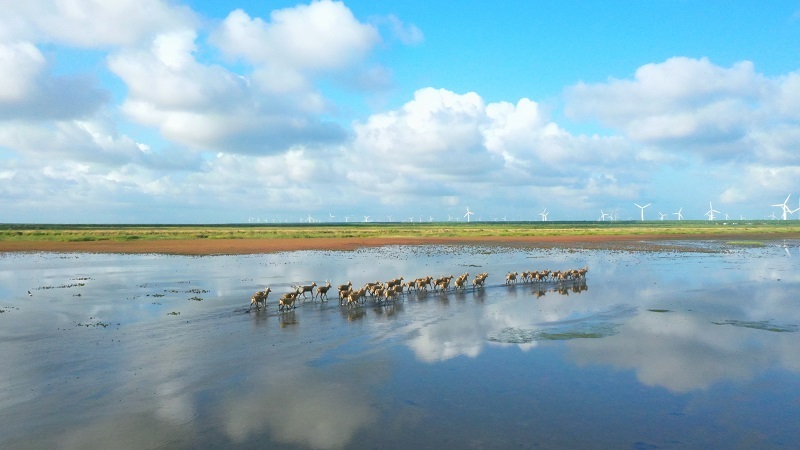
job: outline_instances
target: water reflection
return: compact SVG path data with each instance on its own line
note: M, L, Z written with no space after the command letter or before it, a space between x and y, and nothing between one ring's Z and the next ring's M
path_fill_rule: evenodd
M748 403L714 403L714 391L734 399L747 395L754 401L778 397L780 386L800 386L800 309L796 308L800 282L796 258L786 258L783 246L704 254L593 252L466 247L370 249L354 253L304 252L270 255L200 258L83 255L63 260L56 255L13 255L0 258L0 352L5 360L0 369L0 447L269 447L292 446L314 448L373 447L392 441L399 447L436 446L446 442L460 448L488 442L560 442L544 439L569 420L578 428L596 425L624 438L601 441L612 447L630 447L653 434L662 436L659 445L693 436L690 446L710 446L722 433L734 440L750 435L739 426L762 412ZM246 312L252 292L269 284L278 293L292 284L327 279L360 281L422 275L431 267L451 267L458 274L465 262L497 275L531 265L531 258L540 266L590 266L589 278L580 282L492 284L478 290L409 293L393 303L346 308L334 302L300 303L296 309L279 313L273 299L266 310ZM625 410L636 410L654 424L676 412L702 426L712 421L721 432L712 437L684 433L688 427L636 428ZM764 436L779 436L786 443L796 436L789 404ZM624 406L608 409L609 397ZM76 326L99 321L109 326ZM484 383L493 377L505 383ZM402 419L411 410L415 420Z
M351 371L340 374L335 378L346 379L344 383L330 380L331 373L322 373L302 366L280 371L263 366L248 390L225 398L221 406L223 426L226 435L235 443L240 444L266 432L276 443L299 445L312 448L343 448L358 430L376 422L379 413L372 405L373 401L361 387L368 382L366 373ZM372 370L370 374L376 377L381 372Z
M340 310L342 315L347 318L348 321L355 321L366 317L366 308L353 308L341 307Z
M711 298L706 298L701 311L691 309L672 311L660 309L642 310L619 328L619 333L599 341L587 340L569 342L571 357L579 364L608 364L621 369L632 369L643 384L661 386L676 392L686 392L698 389L706 389L722 380L733 381L748 380L767 370L783 369L798 373L800 366L800 349L795 331L800 320L793 307L787 308L790 303L785 288L777 287L761 287L760 294L766 297L780 296L787 303L770 311L754 311L746 306L754 300L750 291L726 290ZM739 317L744 319L720 319L724 317Z
M581 303L564 303L546 296L549 291L564 295L588 292L586 283L534 290L533 295L539 302L534 308L511 287L505 297L488 306L489 314L458 314L439 322L423 325L409 344L419 360L427 362L442 361L461 356L475 358L485 349L484 340L518 346L526 351L540 341L567 340L570 357L579 365L609 365L622 369L632 369L643 384L664 387L677 393L707 388L724 380L737 381L748 380L767 370L784 369L797 373L800 350L797 332L800 316L793 304L798 291L798 274L789 275L774 266L774 260L739 260L750 264L740 273L757 284L742 285L740 274L707 267L698 273L700 277L683 279L674 284L663 283L664 269L649 273L654 267L630 268L627 278L615 279L614 284L605 284ZM740 286L733 288L699 288L691 285L727 284L734 279ZM782 284L763 285L765 280L779 280ZM675 309L663 309L664 304Z
M278 314L279 323L282 328L285 327L297 325L298 321L297 316L294 310L287 311L283 311Z

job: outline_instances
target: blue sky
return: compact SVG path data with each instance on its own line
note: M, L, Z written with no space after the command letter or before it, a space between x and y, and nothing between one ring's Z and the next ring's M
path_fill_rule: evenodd
M685 219L702 219L711 202L720 217L760 219L782 212L775 205L790 195L789 208L800 208L800 4L795 2L575 1L520 2L501 7L492 2L267 2L34 0L4 3L0 31L0 222L89 223L217 223L302 220L310 216L320 221L461 219L469 206L476 220L538 220L546 207L549 220L595 220L602 210L624 220L641 216L634 203L647 204L646 220L682 210Z

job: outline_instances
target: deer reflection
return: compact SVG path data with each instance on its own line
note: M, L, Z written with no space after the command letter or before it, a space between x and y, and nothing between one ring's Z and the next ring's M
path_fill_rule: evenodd
M259 326L268 324L269 315L265 307L263 311L257 309L254 313L252 311L251 313L254 317L253 322L255 326Z
M341 314L349 321L353 321L361 319L366 316L366 312L364 308L345 308L340 310Z
M294 311L289 311L287 312L283 312L278 315L279 323L282 328L293 325L296 325L298 322Z
M401 308L395 303L386 303L388 304L379 305L372 308L376 315L380 316L391 317L397 314Z
M416 299L417 301L421 301L426 300L429 294L427 290L416 291ZM410 298L410 293L409 296Z
M570 292L578 294L588 290L588 286L585 279L582 279L571 282L560 283L548 290L544 289L543 287L539 287L531 293L538 299L545 296L547 292L556 292L561 295L569 296Z

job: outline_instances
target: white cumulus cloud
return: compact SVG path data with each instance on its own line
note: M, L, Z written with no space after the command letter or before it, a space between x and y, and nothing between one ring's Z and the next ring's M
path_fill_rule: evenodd
M442 199L471 195L482 197L491 185L493 193L507 199L555 195L591 187L599 192L619 190L617 177L602 177L623 158L632 159L632 147L621 138L573 135L553 122L536 102L523 98L516 103L502 102L488 104L476 93L459 94L443 89L425 88L417 91L414 98L398 109L372 115L364 122L354 124L355 137L352 150L348 152L348 178L355 184L367 189L386 203L406 202L423 193ZM552 186L559 186L560 192L552 192ZM606 186L600 186L596 180L603 180Z
M644 65L637 69L632 79L610 79L604 83L587 84L582 82L569 88L566 93L568 114L575 118L595 120L607 126L621 131L632 140L655 148L666 153L693 154L707 160L796 162L795 152L790 149L796 141L796 124L800 107L800 78L795 72L782 77L769 78L756 72L754 65L748 61L738 62L727 68L718 66L705 58L698 59L675 57L663 62Z
M248 77L238 75L219 65L199 63L196 58L196 31L183 30L156 36L149 49L121 51L109 58L109 68L129 86L129 96L122 105L122 110L139 123L158 128L163 135L172 141L194 148L204 150L249 153L264 153L282 151L296 142L336 141L342 139L343 133L338 126L320 121L318 116L322 108L316 92L305 92L285 96L268 95L253 87Z
M343 3L321 0L309 4L273 11L269 21L251 17L241 9L233 10L211 36L209 40L229 57L242 59L258 68L261 76L257 78L265 89L271 91L287 91L307 88L308 77L315 74L341 70L361 61L380 41L380 34L372 25L358 21Z
M44 41L85 48L104 48L118 46L133 45L168 29L181 28L197 23L197 19L191 9L168 1L158 0L117 0L113 1L93 0L29 0L27 1L8 1L2 2L3 13L0 17L0 41L19 39L35 41Z

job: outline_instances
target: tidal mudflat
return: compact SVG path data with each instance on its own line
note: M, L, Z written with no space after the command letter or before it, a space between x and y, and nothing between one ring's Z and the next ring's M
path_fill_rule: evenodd
M653 246L653 251L518 248L500 245L381 247L350 251L301 251L259 255L187 257L183 256L59 253L3 253L0 262L0 448L512 448L795 448L800 436L800 249L797 242L774 241L758 247L696 241ZM335 284L467 273L489 272L486 288L472 292L411 294L389 306L340 307L333 294L329 302L299 301L295 310L279 313L276 299L293 284L330 281ZM507 271L580 268L590 267L585 284L504 284ZM267 310L248 312L250 295L268 285L272 289Z

